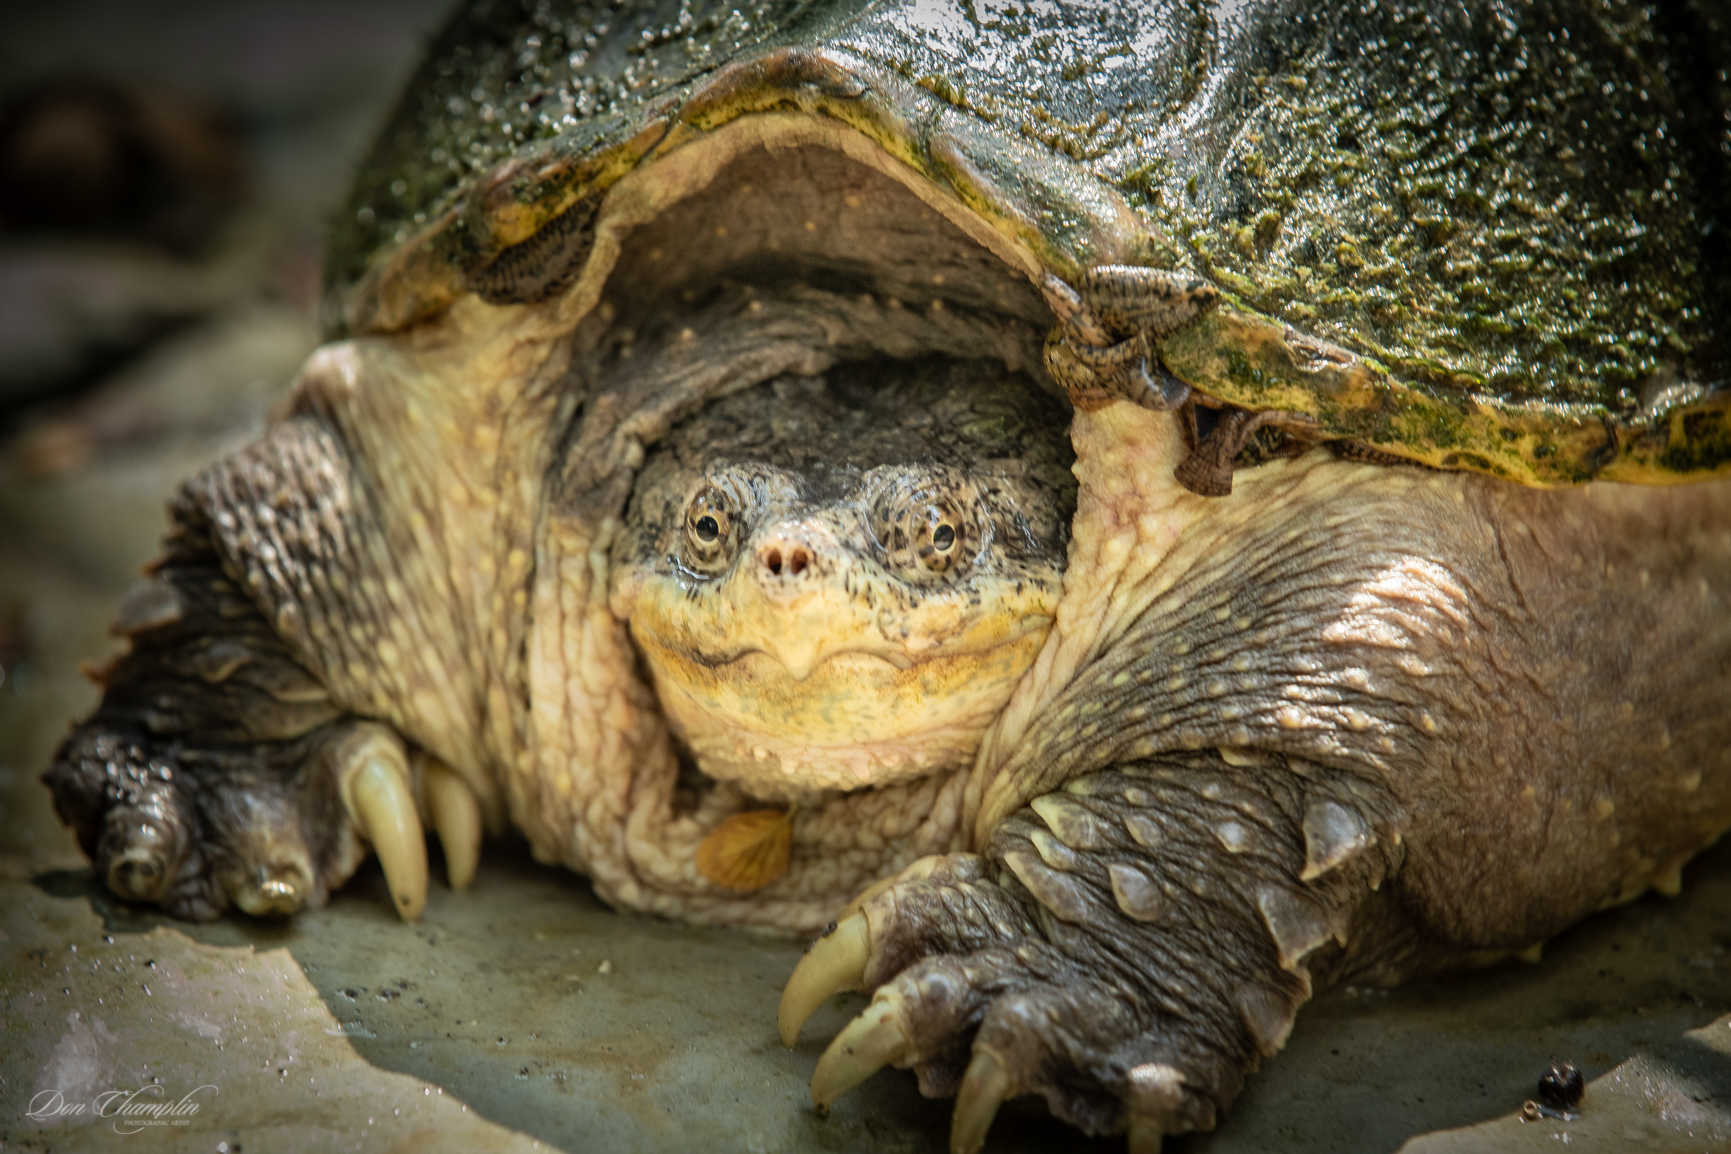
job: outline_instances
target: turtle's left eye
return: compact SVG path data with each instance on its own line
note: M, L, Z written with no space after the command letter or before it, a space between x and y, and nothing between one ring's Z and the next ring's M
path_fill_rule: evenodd
M686 510L683 539L684 563L696 572L718 572L729 563L735 547L741 510L735 495L720 485L710 483L705 485L691 498Z
M913 548L919 564L927 573L940 574L950 571L960 560L960 528L964 523L958 511L947 502L930 502L920 509Z

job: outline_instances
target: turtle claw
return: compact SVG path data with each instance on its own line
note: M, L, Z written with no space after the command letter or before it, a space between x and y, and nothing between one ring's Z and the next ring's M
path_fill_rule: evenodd
M310 866L305 861L290 861L271 865L260 864L234 878L228 893L234 904L246 913L256 916L284 916L299 912L313 887Z
M796 967L785 986L778 1010L778 1028L783 1045L796 1046L801 1026L822 1003L836 993L861 988L868 956L868 934L865 916L857 913L844 918L829 933L815 941Z
M1161 1154L1163 1144L1164 1130L1158 1123L1142 1119L1133 1118L1129 1124L1127 1132L1127 1154Z
M165 895L188 850L187 823L169 797L157 797L154 805L115 805L104 814L103 832L97 853L97 865L110 890L125 901L154 902Z
M296 807L275 783L246 782L244 789L229 785L216 787L223 815L222 826L229 837L212 850L214 883L236 907L253 916L285 916L301 911L317 888L311 856L301 834Z
M439 838L445 854L448 880L451 890L459 892L466 890L472 882L477 869L482 835L482 817L479 799L459 773L437 760L424 755L421 778L423 794L429 819Z
M340 779L343 804L362 839L371 844L384 872L396 908L404 921L418 921L426 900L428 877L424 832L409 787L408 768L399 739L381 728L368 727L371 731L346 753Z
M951 1154L976 1154L983 1144L990 1127L1003 1101L1010 1095L1011 1087L1009 1076L1003 1065L989 1049L980 1048L975 1050L962 1080L953 1113L950 1146Z
M833 1040L819 1061L810 1084L813 1103L821 1111L826 1111L835 1099L887 1065L905 1063L910 1047L909 1037L902 1021L902 1000L895 990L885 990Z
M105 881L112 892L123 900L138 902L154 902L166 887L171 867L170 863L155 846L144 845L130 845L108 859Z

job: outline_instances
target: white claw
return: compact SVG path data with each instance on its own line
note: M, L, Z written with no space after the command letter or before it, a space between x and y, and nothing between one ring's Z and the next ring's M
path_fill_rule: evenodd
M904 1062L910 1042L901 1023L902 1003L892 989L882 993L834 1039L817 1064L810 1086L813 1103L821 1111L826 1110L835 1099L888 1064Z
M988 1050L976 1049L964 1075L953 1113L950 1146L951 1154L975 1154L982 1147L990 1127L1003 1101L1009 1096L1010 1080L1000 1061Z
M443 763L428 757L423 766L422 785L429 817L444 849L450 888L459 892L468 889L476 873L482 836L482 817L478 798L461 775Z
M801 1026L822 1003L836 993L860 988L868 958L868 936L864 914L854 914L839 922L835 930L815 942L798 964L784 988L778 1011L778 1027L783 1045L796 1046Z
M425 905L428 883L425 837L409 786L408 768L399 743L392 737L367 741L356 753L354 770L345 779L342 795L347 809L361 836L374 847L400 917L411 922L418 920Z

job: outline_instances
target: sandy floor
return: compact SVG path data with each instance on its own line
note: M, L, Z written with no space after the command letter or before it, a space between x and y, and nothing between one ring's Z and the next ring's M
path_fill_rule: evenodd
M565 1150L944 1150L948 1104L921 1100L907 1074L880 1073L819 1120L805 1094L814 1059L859 999L840 998L813 1021L795 1052L775 1042L773 1006L801 945L683 927L606 910L579 876L534 865L516 843L489 844L474 891L458 897L436 885L420 926L397 922L371 865L325 909L282 924L233 917L205 927L172 922L113 901L100 890L35 780L68 720L94 702L77 666L111 651L105 622L162 528L161 501L180 477L253 434L316 337L310 320L319 228L439 6L375 2L337 6L182 4L145 16L124 5L0 17L0 76L66 64L188 86L241 109L256 190L205 258L191 263L113 245L0 241L0 369L71 363L96 331L171 301L178 312L166 335L130 352L81 398L14 413L0 455L0 1113L0 1150L561 1149ZM1650 898L1590 922L1552 943L1541 965L1514 964L1394 991L1339 990L1305 1010L1285 1052L1266 1066L1218 1133L1169 1143L1180 1154L1291 1150L1340 1151L1555 1149L1701 1151L1731 1149L1731 846L1692 866L1680 899ZM1593 1082L1578 1120L1522 1123L1513 1116L1554 1057L1574 1060ZM1001 1114L988 1150L1121 1149L1121 1142L1085 1143L1026 1101ZM139 1116L93 1117L88 1103L103 1091L146 1088L140 1101L189 1102L174 1126L138 1126ZM86 1113L31 1120L53 1090Z

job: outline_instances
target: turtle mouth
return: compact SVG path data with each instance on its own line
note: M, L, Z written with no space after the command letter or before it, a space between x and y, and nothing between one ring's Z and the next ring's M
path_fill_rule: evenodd
M783 657L756 649L714 666L692 662L638 632L632 631L656 688L663 714L705 776L738 784L759 799L790 799L826 791L880 786L966 765L1044 641L1046 629L1033 630L992 649L925 660L903 669L874 654L856 650L829 654L808 669L790 668Z
M709 669L722 670L753 658L759 658L778 664L796 680L805 680L815 668L833 662L849 663L868 668L879 665L898 671L905 671L914 667L921 660L891 648L855 647L823 651L809 661L791 662L784 656L758 645L748 645L718 652L694 645L679 651L681 657Z
M999 645L1016 643L1029 634L1045 634L1054 620L1049 614L1022 615L1013 629L997 631L995 636L974 646L934 647L918 655L890 643L856 645L832 648L820 645L799 646L746 644L719 650L696 644L667 646L680 658L707 669L721 672L755 660L780 668L794 681L804 681L817 671L828 665L846 666L859 673L905 673L937 660L984 653Z

